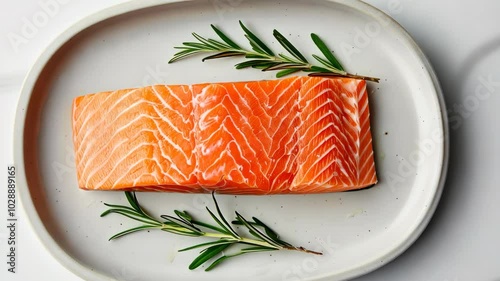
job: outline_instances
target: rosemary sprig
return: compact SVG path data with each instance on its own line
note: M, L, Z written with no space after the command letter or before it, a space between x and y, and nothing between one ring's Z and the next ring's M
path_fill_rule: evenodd
M114 213L124 216L142 223L143 224L120 232L112 236L109 240L113 240L126 235L143 230L156 229L179 235L197 237L206 237L215 239L215 240L198 244L178 250L181 252L202 248L204 249L200 253L189 266L190 271L195 269L209 261L215 259L204 271L208 271L225 261L231 258L245 254L259 252L281 250L291 250L320 255L323 253L309 250L302 247L296 247L280 239L279 235L273 230L259 219L252 217L252 221L247 220L240 214L235 211L236 219L230 224L223 215L215 198L214 192L212 195L216 209L216 214L207 207L206 209L216 224L216 225L195 220L190 214L185 211L174 210L176 216L166 215L161 215L162 220L154 218L145 211L140 205L134 192L125 192L126 197L130 206L116 205L104 203L109 209L102 213L101 217ZM244 237L235 231L231 224L236 225L244 226L253 237L253 238ZM231 253L225 251L236 245L244 245Z
M316 65L309 62L306 58L297 48L276 29L273 31L273 35L280 44L288 53L288 55L282 53L276 54L261 40L240 21L240 25L244 32L244 35L250 43L251 50L246 49L238 45L224 33L214 25L210 25L221 40L217 40L203 37L196 33L191 33L198 42L183 42L181 46L173 47L179 50L168 63L172 63L190 56L198 54L208 54L201 61L229 57L244 57L246 60L235 65L235 69L240 69L252 67L264 71L272 71L277 70L276 78L280 78L301 71L310 72L309 76L344 77L367 80L368 81L379 82L379 78L371 77L348 73L318 35L312 33L311 38L323 55L324 58L313 53L312 57L321 64Z

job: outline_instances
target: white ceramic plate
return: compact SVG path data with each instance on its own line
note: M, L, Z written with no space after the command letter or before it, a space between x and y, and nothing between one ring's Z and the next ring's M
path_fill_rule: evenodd
M242 280L336 280L361 275L386 263L404 251L422 232L436 207L444 181L447 159L447 133L442 97L436 78L428 62L412 39L396 22L369 5L356 1L290 1L134 1L105 10L83 20L65 32L46 49L31 70L24 83L16 117L15 158L19 172L19 192L32 225L45 246L61 263L86 280L233 280L236 276ZM135 224L119 216L98 217L105 208L101 202L126 203L122 192L91 192L78 190L74 166L70 120L72 98L87 93L159 83L169 84L268 79L272 79L274 74L252 70L236 71L232 66L237 60L228 59L201 63L197 57L168 66L167 62L174 52L173 46L191 39L190 33L195 31L203 35L212 35L209 24L214 23L245 45L238 23L241 19L275 49L282 49L272 38L272 29L277 28L307 54L318 53L309 36L311 32L317 33L330 45L347 68L358 73L382 78L381 84L369 84L373 134L376 162L380 183L374 188L356 192L314 195L252 196L218 196L223 211L230 216L235 209L248 216L256 216L269 223L289 242L324 252L322 257L292 252L260 253L239 257L209 273L200 270L188 271L187 266L197 252L176 253L178 249L200 241L195 238L181 237L162 232L140 233L112 242L106 241L111 235ZM201 219L209 219L203 207L213 204L207 195L140 193L138 199L156 215L170 213L175 209L185 209Z

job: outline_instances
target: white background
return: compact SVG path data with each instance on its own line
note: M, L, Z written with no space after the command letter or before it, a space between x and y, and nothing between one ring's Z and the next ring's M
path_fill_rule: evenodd
M381 280L500 281L500 136L498 124L500 120L500 24L498 17L500 2L493 0L468 1L464 3L450 0L435 1L429 0L370 0L369 2L392 16L407 29L430 59L442 84L450 116L451 150L449 174L442 200L428 228L412 247L397 259L382 268L358 280ZM13 164L12 145L14 141L12 137L14 114L21 83L29 68L47 45L61 32L77 21L97 11L124 1L120 0L99 1L43 0L29 0L15 1L0 0L0 166L1 171L0 212L1 225L6 224L7 166ZM63 267L44 249L31 229L19 203L18 206L18 230L17 234L18 252L17 274L7 272L6 258L7 252L7 230L5 226L0 227L0 280L81 280ZM28 22L37 24L27 32ZM52 3L50 11L44 3Z

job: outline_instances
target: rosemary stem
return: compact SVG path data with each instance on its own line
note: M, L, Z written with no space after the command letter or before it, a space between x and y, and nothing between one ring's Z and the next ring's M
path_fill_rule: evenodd
M264 241L261 241L248 238L240 237L241 238L236 238L230 235L217 233L205 232L202 236L221 239L232 240L236 242L241 243L249 244L253 245L266 247L278 249L283 249L282 247L278 247L270 244Z
M270 62L283 63L293 63L298 65L296 66L301 66L302 69L310 69L315 66L310 63L305 63L297 60L289 61L282 58L278 56L271 56L253 51L245 49L238 49L231 48L227 49L220 49L216 52L232 52L239 53L243 56L261 56L263 60L266 60ZM308 76L323 77L345 77L349 78L365 80L374 82L378 83L380 79L378 78L372 77L353 74L343 71L329 67L323 67L327 69L332 73L313 73ZM199 52L205 52L207 53L214 52L217 50L205 49L200 49Z
M320 252L310 250L303 247L283 246L276 246L263 241L256 240L242 237L238 239L237 239L230 235L216 233L212 233L208 232L209 233L204 233L203 236L208 237L223 239L232 240L239 243L243 243L252 245L268 247L269 248L273 248L277 250L289 250L296 251L313 254L318 255L322 255L322 253Z
M283 247L283 249L289 250L293 250L301 252L313 254L318 255L323 255L323 253L321 252L314 251L301 247Z
M344 74L330 73L313 73L309 74L309 76L314 77L345 77L349 78L365 80L374 82L379 83L380 78L378 78L366 76L352 74L345 72Z

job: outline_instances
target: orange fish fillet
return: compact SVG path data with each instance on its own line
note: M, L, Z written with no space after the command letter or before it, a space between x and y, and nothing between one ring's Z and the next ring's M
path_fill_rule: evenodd
M208 192L214 190L221 193L238 194L268 194L332 192L359 189L377 183L370 130L368 101L365 81L350 79L333 79L313 77L293 77L281 80L188 85L159 85L86 95L75 99L73 105L73 135L79 188L93 190L145 190L187 192Z

